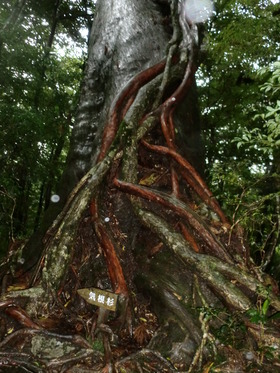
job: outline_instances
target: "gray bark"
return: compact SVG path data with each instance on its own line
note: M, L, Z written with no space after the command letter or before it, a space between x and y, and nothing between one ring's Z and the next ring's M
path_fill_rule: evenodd
M96 5L96 14L90 36L88 59L86 66L80 101L77 111L76 118L71 138L70 149L61 182L57 192L60 197L59 203L51 204L45 215L40 229L32 236L24 250L24 255L26 259L25 267L29 268L37 261L42 249L41 241L45 232L62 209L70 193L78 182L95 163L101 139L102 132L107 121L110 107L115 97L132 77L144 69L153 65L164 58L168 41L170 37L169 30L164 24L160 6L155 1L149 0L142 1L134 0L127 1L119 0L100 1Z
M170 36L163 24L163 18L158 5L152 0L139 1L135 0L126 1L120 0L112 0L108 1L98 1L96 8L96 15L90 37L88 62L75 124L72 135L71 149L68 157L67 166L63 181L63 185L69 192L94 163L97 155L103 129L106 122L111 104L116 96L131 78L141 71L157 63L165 56L166 48Z

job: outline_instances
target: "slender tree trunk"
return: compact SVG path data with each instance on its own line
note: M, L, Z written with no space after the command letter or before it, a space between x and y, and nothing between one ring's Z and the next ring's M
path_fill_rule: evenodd
M37 110L39 107L41 94L45 78L45 74L48 66L50 54L54 39L59 19L59 8L61 4L61 0L55 0L55 4L53 10L52 19L51 19L49 35L45 45L43 57L38 66L38 74L37 85L36 90L34 96L34 106Z

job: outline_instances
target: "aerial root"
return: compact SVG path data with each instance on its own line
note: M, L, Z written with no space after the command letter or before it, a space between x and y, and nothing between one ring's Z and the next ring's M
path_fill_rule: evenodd
M113 182L116 187L126 193L137 196L150 201L154 202L163 206L173 211L174 213L183 218L186 219L187 223L202 237L213 253L228 263L232 263L232 259L223 247L219 242L207 228L200 222L198 220L194 213L189 209L180 201L176 201L176 199L167 195L163 197L163 193L156 192L142 186L122 181L115 178Z
M198 369L200 370L202 365L203 351L206 345L207 341L209 341L210 342L214 352L215 357L217 354L217 349L215 343L215 339L213 335L209 332L209 325L211 318L211 316L207 315L204 310L202 310L199 316L199 320L201 324L202 337L201 342L194 356L191 364L187 373L191 373L196 366L198 365ZM204 308L209 308L209 306L206 301L200 289L197 276L195 275L194 277L195 287L198 294L202 302Z
M189 162L173 149L167 147L156 145L152 145L142 139L142 144L148 149L157 153L170 156L181 168L180 169L181 176L184 178L187 183L208 206L219 216L223 224L228 224L228 221L221 209L218 203L209 189L207 185L191 164Z

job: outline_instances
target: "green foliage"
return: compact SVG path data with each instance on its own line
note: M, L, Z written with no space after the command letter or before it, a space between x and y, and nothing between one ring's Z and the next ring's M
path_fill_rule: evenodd
M251 253L258 264L265 266L267 259L267 254L271 254L272 248L277 255L277 247L279 246L278 227L278 209L280 194L279 190L276 185L280 185L280 176L276 174L268 175L260 168L259 171L256 166L251 164L250 160L239 161L239 162L232 163L215 164L211 170L212 188L214 193L218 198L224 210L231 219L234 228L238 223L245 228L246 237L251 249Z
M260 151L273 157L273 152L280 148L280 100L277 98L280 98L280 62L275 62L272 66L272 73L270 74L270 68L264 68L257 72L259 76L270 76L260 87L260 91L265 94L265 104L261 109L261 111L252 118L256 121L257 127L249 129L245 127L242 132L242 138L236 138L238 148L242 146L249 148L256 148Z
M216 15L209 25L205 45L207 52L202 61L200 72L203 84L200 89L201 102L203 114L204 133L207 146L207 161L210 167L216 159L223 161L235 157L243 159L244 155L243 149L236 151L236 146L232 142L239 130L242 131L245 125L250 130L253 125L252 108L257 109L262 106L262 94L259 89L259 82L256 74L258 70L276 59L279 54L279 48L277 32L278 19L272 13L274 6L270 1L248 1L244 2L228 1L221 1L216 3ZM256 156L254 151L246 151L248 157ZM218 152L215 147L218 142L219 146Z
M94 338L94 340L91 339L93 338L88 338L88 342L91 344L94 351L98 351L102 353L104 353L104 347L102 339L98 338Z
M220 344L231 345L237 348L243 346L244 342L244 336L246 333L246 328L243 321L242 316L238 313L228 313L225 308L211 307L201 307L196 309L200 314L203 313L205 318L211 321L213 329L215 340L218 340Z
M270 301L271 287L269 286L266 291L266 299L263 301L259 300L257 303L257 307L252 309L249 309L246 313L248 317L249 315L251 323L261 324L265 325L264 324L268 322L269 318L268 312L270 304Z
M244 324L240 315L234 314L236 315L228 315L225 319L223 324L217 329L215 333L215 337L222 343L226 345L230 345L234 346L238 348L242 347L242 346L244 342L244 336L246 333L246 328ZM238 333L235 332L238 331Z
M250 318L250 322L258 324L259 323L264 324L266 323L268 319L267 316L267 310L269 306L269 301L270 300L266 299L262 306L260 310L256 309L254 309L248 310L247 314Z
M1 153L0 158L1 175L0 182L0 255L4 254L10 240L26 237L38 227L42 211L47 207L51 193L55 191L56 185L63 168L69 142L69 135L72 127L74 112L78 99L83 63L83 53L69 53L69 48L75 46L69 37L74 37L78 48L84 47L86 42L80 35L80 28L87 26L89 18L82 16L91 9L86 7L86 2L61 2L61 8L56 8L57 1L31 1L18 8L20 2L0 3L0 129L1 133L0 142ZM66 22L71 18L71 27ZM68 54L64 53L68 46Z
M277 59L280 54L278 38L279 16L279 5L267 0L227 1L215 1L216 15L208 24L204 47L206 52L202 57L202 62L199 72L199 89L201 100L203 130L206 147L206 173L210 185L226 213L233 220L233 227L239 222L245 229L247 239L257 262L265 267L274 268L274 273L280 273L276 254L279 246L279 201L280 179L280 133L279 117L280 113L279 80L279 63ZM269 265L272 256L274 260Z

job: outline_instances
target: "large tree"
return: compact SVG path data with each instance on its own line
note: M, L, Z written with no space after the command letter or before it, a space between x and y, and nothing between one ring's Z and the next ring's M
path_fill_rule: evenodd
M195 79L195 73L199 63L202 29L192 22L183 2L176 0L117 0L101 1L96 4L96 14L91 33L87 66L69 152L59 191L60 202L50 208L40 233L32 238L23 253L24 266L13 270L30 285L25 290L17 290L13 284L2 298L0 306L6 313L0 357L2 366L23 366L27 371L67 371L71 372L104 371L131 372L244 371L276 371L279 366L278 351L280 344L275 318L279 315L280 305L276 283L255 266L243 238L243 229L230 223L203 179L204 162L201 141ZM118 294L118 306L115 313L84 302L77 290L91 287L105 289ZM13 318L24 326L6 336ZM12 276L4 276L3 291Z

